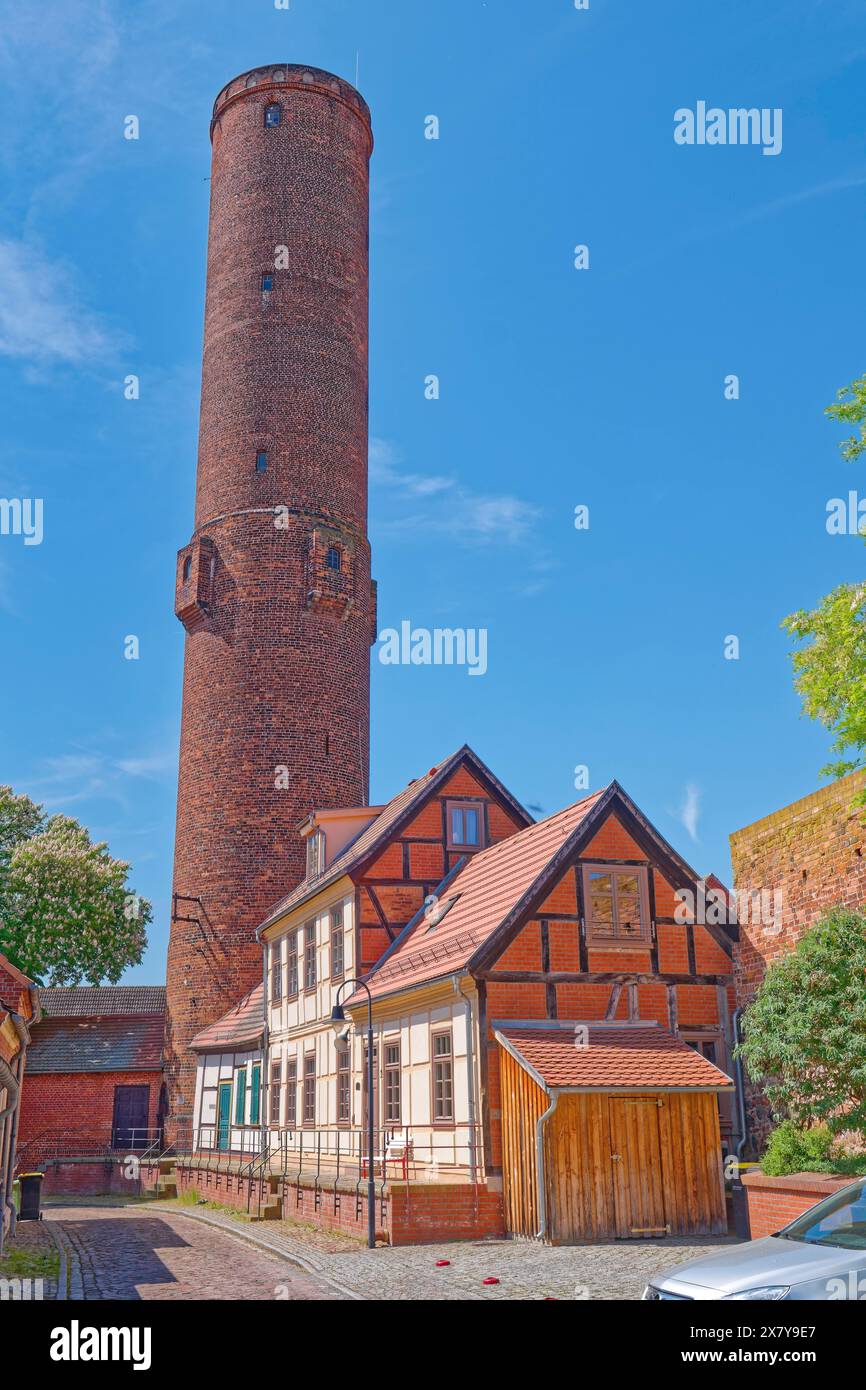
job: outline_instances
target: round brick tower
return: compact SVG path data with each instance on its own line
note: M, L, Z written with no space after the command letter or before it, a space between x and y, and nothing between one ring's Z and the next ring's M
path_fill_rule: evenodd
M186 630L173 904L167 974L168 1014L166 1045L169 1133L193 1113L195 1058L186 1050L192 1035L226 1011L262 978L262 962L254 931L276 902L304 876L304 846L297 826L312 808L363 805L368 797L370 644L375 638L375 595L367 536L368 169L372 143L369 109L353 87L323 70L286 64L255 69L231 81L217 97L211 122L212 170L195 529L191 541L178 554L175 609Z

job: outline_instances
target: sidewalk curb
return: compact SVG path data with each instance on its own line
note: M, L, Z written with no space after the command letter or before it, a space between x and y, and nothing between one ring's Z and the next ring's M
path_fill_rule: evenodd
M298 1254L293 1250L291 1254L278 1246L242 1228L238 1228L230 1221L217 1220L202 1213L181 1208L161 1206L157 1203L147 1204L150 1211L161 1211L167 1214L176 1214L208 1225L277 1256L286 1263L297 1265L329 1285L345 1297L355 1301L369 1301L365 1295L344 1286L327 1274L317 1263Z

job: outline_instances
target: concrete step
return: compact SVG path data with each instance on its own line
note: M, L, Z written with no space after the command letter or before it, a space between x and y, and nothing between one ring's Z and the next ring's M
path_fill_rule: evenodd
M276 1196L270 1196L262 1205L260 1213L257 1217L253 1217L254 1220L268 1221L275 1220L281 1220L282 1216L282 1199Z

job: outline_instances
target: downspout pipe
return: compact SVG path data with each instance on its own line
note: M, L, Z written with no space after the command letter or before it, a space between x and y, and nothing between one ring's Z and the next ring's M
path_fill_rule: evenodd
M739 1006L733 1014L732 1023L735 1047L734 1061L735 1065L737 1102L741 1136L736 1147L736 1158L740 1160L749 1141L748 1125L745 1104L745 1089L742 1059L736 1050L741 1042L740 1024L743 1012Z
M546 1122L553 1114L557 1107L559 1096L559 1091L552 1091L549 1107L539 1116L536 1126L536 1152L537 1186L539 1221L539 1228L536 1234L537 1239L542 1240L546 1238L548 1220L546 1202L544 1153L544 1127Z
M463 990L459 976L454 976L455 988L465 1001L466 1007L467 1049L467 1094L470 1129L470 1157L471 1179L473 1184L477 1184L477 1155L476 1142L477 1138L476 1119L475 1084L474 1012L471 999ZM480 1045L484 1045L483 1039Z

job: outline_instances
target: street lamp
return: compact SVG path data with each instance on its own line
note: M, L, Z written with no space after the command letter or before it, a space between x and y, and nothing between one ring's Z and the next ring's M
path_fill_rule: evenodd
M372 996L366 982L356 979L347 979L342 981L338 988L331 1014L331 1022L337 1027L346 1022L346 1016L341 1001L342 992L346 986L359 986L366 991L368 1004L367 1043L367 1136L368 1187L367 1191L368 1213L368 1248L375 1249L375 1181L373 1168L375 1139L373 1099L374 1091L374 1056L373 1041Z

